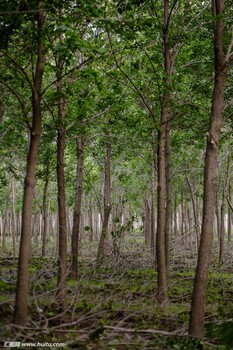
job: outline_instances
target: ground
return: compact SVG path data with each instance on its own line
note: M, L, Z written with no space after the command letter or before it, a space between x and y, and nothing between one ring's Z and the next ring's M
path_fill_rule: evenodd
M79 261L79 281L73 281L68 278L66 296L63 304L58 304L55 299L57 279L57 264L53 254L45 259L34 255L30 264L30 288L28 324L24 329L16 328L12 325L16 281L17 259L6 255L0 259L0 340L3 344L7 341L18 341L26 343L38 342L43 343L65 343L60 347L50 347L50 349L70 349L91 350L106 349L111 350L174 349L178 350L213 349L233 349L233 323L232 319L233 309L233 279L231 250L228 246L229 253L226 257L226 263L220 267L214 257L211 267L207 299L205 330L205 336L202 340L193 338L187 335L192 286L194 277L196 257L195 253L180 247L171 257L169 292L170 301L168 307L162 308L156 303L156 269L155 262L147 248L142 243L129 239L122 252L117 255L109 254L101 267L97 267L88 241ZM45 349L46 347L39 344L29 349Z

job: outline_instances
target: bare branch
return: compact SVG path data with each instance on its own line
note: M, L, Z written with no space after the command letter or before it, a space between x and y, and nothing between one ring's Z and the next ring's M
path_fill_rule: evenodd
M227 201L232 212L233 212L233 206L231 202L229 197L227 195L226 199L227 197Z
M173 336L177 334L177 332L176 331L170 332L165 331L161 330L151 329L132 329L115 326L109 326L105 325L104 328L107 329L112 330L117 332L132 333L136 333L153 334L164 335L169 336Z
M92 60L94 58L92 57L89 58L82 62L78 65L74 65L76 66L74 67L67 72L62 75L61 78L63 78L71 74L75 71L78 70L84 65L88 62ZM55 80L53 81L45 87L41 94L42 95L54 84L55 84L57 80Z
M4 81L0 79L0 84L2 84L15 96L19 103L21 107L23 113L23 117L28 128L30 129L31 127L29 120L27 118L27 112L25 106L25 104L21 95L17 92L8 84Z
M112 54L117 67L122 74L130 83L133 87L134 91L137 93L143 104L146 108L148 110L149 114L152 118L155 124L157 126L155 116L152 109L140 90L129 76L121 67L119 64L115 54L115 52L113 48L111 39L110 34L107 27L106 27L108 38Z
M25 78L29 85L32 91L35 91L35 87L34 87L30 78L27 73L21 65L12 57L7 53L5 51L4 53L1 51L14 65L24 78Z
M10 11L0 12L0 16L9 16L17 14L17 15L26 14L31 14L38 13L42 10L41 9L37 9L35 10L20 10ZM43 11L47 12L51 9L43 9Z
M228 48L226 56L226 62L228 63L233 55L232 49L233 47L233 25L232 27L232 32L231 41L228 47Z

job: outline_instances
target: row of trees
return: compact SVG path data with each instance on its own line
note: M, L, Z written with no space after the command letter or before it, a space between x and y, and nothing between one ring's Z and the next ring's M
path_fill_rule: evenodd
M1 73L0 85L2 93L0 102L2 170L1 181L2 200L1 209L2 215L1 232L3 249L8 227L11 231L14 250L16 250L17 226L21 227L15 318L17 324L24 325L27 319L28 267L31 254L32 216L42 236L42 256L46 255L46 243L49 233L48 219L51 213L57 213L58 247L58 300L64 300L67 274L67 238L70 222L72 268L70 277L78 279L77 265L81 223L90 234L93 229L93 217L100 228L97 260L100 265L106 251L109 223L111 219L113 236L118 227L125 224L124 219L135 217L144 222L145 239L156 259L158 278L158 301L162 306L168 303L170 241L180 231L184 235L193 229L195 246L199 250L190 321L190 333L199 336L203 333L205 296L214 230L213 225L215 216L220 245L220 263L224 255L224 236L227 212L228 237L231 237L231 214L232 118L231 87L227 77L231 76L231 66L233 41L231 35L231 6L224 7L224 0L213 0L212 5L194 1L109 1L82 2L66 1L12 1L3 6L0 22L2 37L0 69ZM21 182L24 177L24 189L21 197ZM68 214L72 208L73 212L72 221ZM207 144L204 158L205 138ZM216 188L216 175L219 184ZM18 212L22 216L17 220Z

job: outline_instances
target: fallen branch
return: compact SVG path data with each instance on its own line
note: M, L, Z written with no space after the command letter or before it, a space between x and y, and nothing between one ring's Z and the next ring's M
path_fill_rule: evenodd
M148 329L135 329L119 327L109 326L105 325L104 328L107 329L113 330L117 332L131 333L135 333L152 334L156 334L161 335L172 336L177 335L177 333L176 331L170 332L160 330Z
M219 346L218 344L210 343L208 339L204 338L197 337L186 333L184 334L179 334L177 330L170 332L161 330L149 329L135 329L110 326L105 325L104 328L106 329L113 330L117 332L132 333L151 334L161 335L164 336L168 336L172 337L175 336L183 337L194 338L201 340L205 344L212 347L213 348L219 348Z

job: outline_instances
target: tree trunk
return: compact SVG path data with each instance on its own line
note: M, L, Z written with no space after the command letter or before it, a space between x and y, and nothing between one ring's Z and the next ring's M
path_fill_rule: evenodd
M45 50L42 32L45 20L45 14L41 8L38 14L38 56L32 92L32 101L33 115L32 126L30 132L30 144L27 159L27 166L24 184L23 206L22 211L22 218L21 235L18 268L18 272L16 292L15 310L14 317L14 323L25 327L27 320L27 302L29 278L29 274L28 270L30 253L31 231L32 204L35 182L36 167L38 156L38 150L41 132L41 90L42 80L45 64ZM44 2L40 2L38 7L42 8Z
M224 254L225 248L224 244L225 238L225 204L227 195L228 187L229 189L230 170L230 164L231 152L231 148L229 147L227 163L226 175L224 180L223 187L222 199L221 210L221 222L220 227L219 246L219 264L222 264L224 260Z
M46 170L45 177L45 181L43 193L43 203L42 205L43 209L42 218L43 222L42 239L42 257L45 257L46 255L47 236L48 226L48 216L47 203L47 199L49 180L49 161L47 158Z
M199 223L198 214L196 206L195 195L193 188L189 180L188 176L186 176L186 180L188 185L191 197L192 206L193 210L194 222L195 226L196 242L196 249L198 252L200 237L200 230Z
M93 215L92 206L90 203L90 207L88 212L89 222L90 231L89 234L89 238L90 242L93 242Z
M39 242L38 238L39 232L39 216L40 216L38 203L38 199L37 188L34 192L34 197L35 205L33 221L32 232L33 241L34 245L33 246L35 255L37 255L38 251L38 246Z
M186 202L187 202L186 193L185 187L183 186L181 194L181 232L183 237L185 237L188 233L187 213Z
M158 162L158 194L157 199L158 203L157 208L157 229L156 252L157 262L158 284L158 300L161 305L167 304L168 300L168 296L167 292L168 287L167 274L166 259L165 236L165 206L166 200L165 198L166 194L165 171L165 125L162 121L161 129L158 133L158 152L157 156ZM162 114L161 119L163 120L164 116ZM164 112L164 109L161 110Z
M224 195L223 193L221 206L220 213L220 227L219 244L219 263L220 265L223 263L224 255L225 246L224 248L225 229L224 215L225 213L225 200Z
M174 238L178 237L177 236L178 230L177 215L178 214L177 211L177 206L178 208L177 201L177 196L175 196L174 211L173 215L174 219L173 218L174 222Z
M170 53L169 42L169 0L164 0L163 3L164 8L163 17L163 44L164 66L166 76L164 90L161 102L161 107L160 126L158 132L157 162L158 180L157 214L157 237L156 246L157 250L156 252L157 262L158 284L158 300L161 305L166 305L168 302L168 267L167 263L169 258L166 255L167 251L169 248L169 233L165 233L167 227L166 223L167 215L170 215L170 204L167 204L167 189L171 190L169 182L167 177L169 173L166 170L166 144L169 145L169 141L166 137L166 131L169 127L170 108L169 110L170 95L168 88L171 83L171 74L172 62ZM167 137L170 137L170 129ZM165 209L168 205L168 211ZM170 225L168 224L168 230Z
M144 202L144 207L145 207L144 211L145 213L144 226L145 242L148 247L152 246L151 245L151 219L150 208L149 203L147 199L145 199Z
M166 173L166 193L167 197L166 202L166 212L165 233L165 244L166 260L167 276L169 276L169 272L170 250L170 243L172 232L172 193L171 172L171 155L172 151L171 148L170 123L168 120L166 124L165 137L165 151Z
M155 175L156 177L155 170L155 161L154 159L152 166L153 166L152 171L152 175L151 194L151 211L150 209L151 214L150 225L151 223L150 235L151 241L150 243L152 256L155 257L155 239L156 241L155 232L155 198L156 184L156 180Z
M13 253L14 258L16 255L16 240L17 230L16 213L16 202L15 189L15 185L14 178L12 178L12 204L13 208L12 219L12 235Z
M8 225L9 220L8 215L9 217L9 211L10 197L10 193L12 189L12 185L13 184L9 183L9 187L6 196L6 205L3 218L3 222L2 239L2 250L5 251L6 247L6 240L8 236L10 234L9 227L9 223Z
M231 209L229 203L228 204L228 244L231 240L231 236L232 222L232 216ZM231 201L231 189L230 180L229 182L228 191L228 195L227 200L229 197L229 201Z
M111 192L111 185L110 168L111 148L111 144L108 142L106 150L105 171L104 195L104 213L102 229L99 243L98 247L97 258L97 262L99 265L102 261L105 255L105 244L107 236L108 230L108 226L109 218L111 210L110 198Z
M65 142L65 113L66 101L62 95L62 68L63 64L62 59L58 56L57 71L57 82L58 104L58 119L57 142L57 176L58 198L58 244L59 242L58 251L58 284L57 295L58 299L63 300L66 285L67 267L67 228L66 207L65 184L64 158ZM60 42L62 42L62 35L60 38Z
M75 203L75 207L73 217L72 241L72 257L71 274L71 278L75 280L77 279L78 275L77 265L78 263L78 248L80 232L81 207L82 197L83 170L83 155L84 141L82 136L78 136L76 140L77 148L77 171L76 184Z
M156 256L155 245L156 240L155 221L155 204L156 184L156 150L157 152L156 145L155 133L153 129L152 132L151 138L152 146L152 173L151 192L151 215L150 222L151 228L150 230L151 250L152 255L155 259Z
M216 18L214 34L215 72L215 77L210 122L209 131L207 134L207 140L204 173L204 186L203 211L201 237L196 272L195 277L191 308L189 334L199 337L203 335L204 331L205 297L207 288L209 267L210 263L212 242L213 240L213 232L215 193L215 189L217 162L217 154L221 128L224 103L224 90L228 63L223 51L223 37L224 21L222 15L224 11L224 0L217 1L213 0L213 13Z
M219 241L220 239L221 223L220 216L219 203L219 199L218 194L216 189L215 200L215 209L216 221L217 235Z

